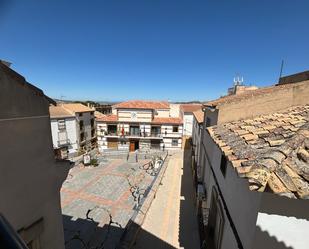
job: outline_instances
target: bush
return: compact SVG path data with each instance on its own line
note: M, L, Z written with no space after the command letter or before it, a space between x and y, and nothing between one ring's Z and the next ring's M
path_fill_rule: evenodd
M91 159L90 162L90 164L96 167L97 165L98 167L98 160L96 159Z

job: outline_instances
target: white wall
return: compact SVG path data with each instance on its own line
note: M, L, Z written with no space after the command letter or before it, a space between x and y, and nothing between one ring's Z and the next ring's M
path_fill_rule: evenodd
M69 153L76 153L78 150L78 143L79 137L78 139L79 134L77 129L77 125L76 120L74 117L68 117L66 118L61 118L57 119L53 118L51 120L51 127L52 135L53 147L55 148L59 148L58 143L58 131L59 133L58 124L58 120L65 120L65 124L67 136L68 139L70 144L68 145L68 149Z
M183 124L184 128L183 135L186 136L192 136L193 120L193 114L191 113L185 113L183 117Z
M300 219L293 217L282 216L280 215L263 213L259 212L256 225L260 228L261 231L266 233L266 239L264 234L263 238L266 240L258 243L267 245L268 241L267 236L271 237L275 240L280 243L284 243L285 246L295 249L307 249L309 244L309 221L305 219ZM277 248L271 247L275 249ZM261 240L261 238L258 239Z

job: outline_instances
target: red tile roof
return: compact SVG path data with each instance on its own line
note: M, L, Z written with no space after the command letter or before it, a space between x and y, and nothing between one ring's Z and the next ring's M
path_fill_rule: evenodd
M194 112L193 113L193 114L195 117L198 123L203 123L204 117L204 112L202 110L198 110Z
M101 122L99 121L104 122L117 122L118 120L118 119L117 115L112 114L108 115L101 114L103 115L99 117L96 117L96 121Z
M74 117L74 115L70 112L61 106L54 106L50 105L49 107L50 117L53 118L59 118L70 117Z
M178 118L164 117L155 117L152 122L152 123L157 124L182 124L182 119Z
M122 102L113 106L115 108L134 109L169 109L169 103L166 101L147 101L137 100L134 100L130 101Z
M200 104L182 104L180 107L183 112L190 112L192 113L196 111L201 109L202 107L202 105Z

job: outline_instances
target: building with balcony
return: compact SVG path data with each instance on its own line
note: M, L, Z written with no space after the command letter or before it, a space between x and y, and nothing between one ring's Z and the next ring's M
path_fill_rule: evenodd
M1 159L0 170L0 214L4 216L30 249L64 249L64 241L61 208L60 205L60 189L67 176L71 164L67 161L55 159L53 149L49 115L49 104L55 104L53 100L44 95L43 91L28 83L25 78L0 61L0 128L1 146L0 155ZM1 237L2 242L8 241L8 237ZM3 248L12 248L10 247L0 247Z
M74 103L70 104L61 104L57 106L50 106L50 115L52 134L53 142L55 153L61 156L61 158L65 158L75 156L78 152L87 151L96 146L96 130L95 123L94 110L88 107L78 103Z
M170 150L181 149L182 143L182 135L183 129L182 120L179 115L179 110L175 111L176 106L171 107L168 102L140 101L126 101L113 106L111 115L96 116L97 127L98 145L101 151L108 149L122 149L131 151L140 150L158 149L165 150Z

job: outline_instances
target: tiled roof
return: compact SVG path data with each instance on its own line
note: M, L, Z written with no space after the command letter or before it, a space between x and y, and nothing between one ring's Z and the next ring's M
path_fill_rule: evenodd
M208 131L214 140L232 164L239 176L247 178L249 182L249 189L259 191L269 191L277 194L294 198L298 198L309 199L309 105L293 107L284 111L257 117L253 119L232 122L208 128Z
M113 106L115 108L134 109L169 109L169 103L166 101L147 101L137 100L134 100L130 101L122 102Z
M193 113L193 114L195 117L198 123L203 123L204 119L204 112L202 110L198 110L194 112Z
M61 106L54 106L50 105L49 107L50 117L53 118L58 118L71 117L75 116L73 114Z
M300 84L304 84L305 83L309 84L309 81L304 81L299 83L287 84L277 85L268 87L260 88L255 90L247 91L243 93L236 95L230 95L222 97L212 101L207 102L205 105L211 106L215 106L225 104L236 102L247 98L259 96L261 95L273 93L274 91L292 88Z
M68 110L74 112L90 112L95 110L93 109L92 109L82 104L78 103L70 103L68 104L62 104L63 107Z
M96 117L96 121L101 122L99 121L104 122L114 122L118 121L118 119L117 115L111 114L107 115L101 114L104 116Z
M95 111L94 114L96 118L99 118L105 116L104 114L98 111Z
M155 117L152 122L152 123L157 124L182 124L182 120L180 118L164 117Z
M193 112L201 109L202 107L202 105L200 104L182 104L180 107L183 112L189 112L193 113Z

